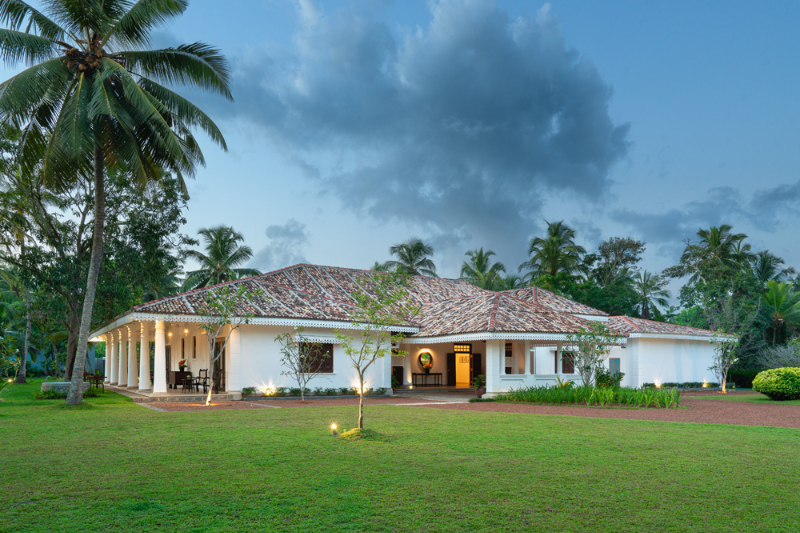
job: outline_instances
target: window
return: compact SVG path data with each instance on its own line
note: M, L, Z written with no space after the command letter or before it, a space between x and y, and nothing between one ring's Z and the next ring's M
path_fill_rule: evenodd
M505 357L510 359L513 355L513 344L511 343L505 343Z
M319 360L319 365L315 372L320 373L333 373L333 356L334 352L332 343L312 343L311 354L314 355L313 359ZM304 352L308 349L308 345L304 343L301 348ZM323 356L322 354L327 354L327 356Z
M185 338L181 338L181 358L182 360L185 359Z
M574 361L574 355L569 352L562 352L562 373L567 374L575 374Z
M197 354L196 343L196 336L193 336L192 357L194 359L196 359Z
M454 344L454 352L457 353L468 353L468 354L472 352L471 344Z
M609 361L609 373L613 375L618 375L620 372L620 358L610 358Z

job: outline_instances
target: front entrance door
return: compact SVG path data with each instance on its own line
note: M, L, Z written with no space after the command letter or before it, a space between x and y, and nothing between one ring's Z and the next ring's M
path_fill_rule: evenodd
M470 387L471 369L471 354L467 353L456 353L456 387Z
M474 378L482 374L481 354L470 354L470 385L474 382Z
M214 386L213 387L213 392L223 392L226 390L225 377L225 363L226 355L223 349L224 340L220 339L215 341L215 353L219 354L221 351L221 354L214 364L213 375Z
M448 353L446 356L446 377L446 386L452 387L456 386L456 353Z

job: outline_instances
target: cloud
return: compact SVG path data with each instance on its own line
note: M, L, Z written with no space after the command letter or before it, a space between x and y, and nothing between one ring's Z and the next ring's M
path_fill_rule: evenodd
M550 193L570 193L597 202L609 193L609 169L628 153L628 126L613 123L607 110L612 91L591 63L566 44L547 4L534 17L522 16L512 20L490 0L444 0L430 3L431 21L425 28L394 31L370 14L354 8L325 13L309 0L298 2L299 22L292 58L270 51L253 51L237 61L234 78L235 106L224 108L238 119L259 124L271 145L297 164L322 192L335 195L345 207L383 222L395 220L410 221L443 240L447 235L472 240L499 251L517 252L532 229L538 226L540 212Z
M708 191L704 200L689 202L682 206L659 213L643 213L630 209L619 209L612 212L612 219L629 226L634 229L648 241L655 243L675 243L695 236L698 229L723 224L749 223L759 230L772 232L784 221L786 216L795 215L800 207L800 181L793 184L783 184L770 188L757 190L748 199L737 189L730 187L713 188Z
M261 270L265 272L300 263L308 262L302 253L308 241L309 235L304 224L290 218L284 225L269 225L265 231L270 243L257 252L250 261L250 266Z

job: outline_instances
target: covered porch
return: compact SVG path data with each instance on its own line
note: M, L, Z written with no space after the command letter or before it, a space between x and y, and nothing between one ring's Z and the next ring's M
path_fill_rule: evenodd
M407 353L406 357L392 357L392 375L402 390L427 389L472 389L475 376L486 375L486 387L488 396L514 388L533 386L555 385L560 380L578 380L568 347L566 335L516 334L505 335L496 333L461 336L453 338L405 338L399 348ZM432 366L426 372L424 367L428 362Z
M232 332L227 346L212 368L206 334L195 323L160 320L131 320L130 316L121 318L94 335L92 342L106 342L105 375L105 384L112 388L134 392L136 396L150 398L162 396L172 398L205 396L212 386L214 396L232 393L239 395L239 370L241 366L241 343L238 329ZM221 350L221 343L216 343L215 350ZM180 361L184 361L184 369L180 368Z

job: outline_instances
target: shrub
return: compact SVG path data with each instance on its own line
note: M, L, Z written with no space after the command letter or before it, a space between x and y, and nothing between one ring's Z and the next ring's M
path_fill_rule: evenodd
M392 388L400 388L401 386L401 384L399 380L393 375L391 379L391 384Z
M771 400L782 401L795 400L800 399L800 368L789 367L763 371L758 374L753 381L752 386L753 390L760 392L768 396Z
M324 389L320 387L316 387L313 392L313 395L316 396L323 396L325 395L325 391Z
M256 393L256 387L243 387L241 391L242 395L245 396L254 396Z
M288 395L293 397L296 396L301 396L301 389L297 387L292 387L288 389Z
M338 389L334 388L326 388L324 391L325 395L328 396L336 396L338 393Z
M584 386L569 387L569 388L542 386L544 387L525 387L518 389L513 389L496 397L496 401L536 403L541 404L562 404L637 407L650 407L675 408L679 406L681 393L677 389L651 388L634 389L626 387L608 387L596 388Z
M68 393L63 393L53 389L49 389L45 390L40 390L35 393L34 398L37 400L57 400L66 399ZM94 387L90 387L84 391L83 398L91 398L100 397L101 391Z
M601 369L597 375L596 382L598 387L619 387L625 373L621 372L612 373L606 369Z
M343 387L339 389L339 394L342 395L349 395L351 392L349 388Z

